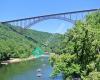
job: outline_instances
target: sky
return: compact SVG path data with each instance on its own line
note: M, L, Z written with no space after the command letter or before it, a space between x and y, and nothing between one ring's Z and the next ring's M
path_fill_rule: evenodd
M45 15L59 13L74 11L82 10L91 9L100 8L100 0L0 0L0 21L3 21L16 19L30 17ZM36 30L48 32L53 33L62 33L66 32L66 30L71 28L73 25L71 23L64 21L60 20L56 20L50 19L52 20L46 20L36 24L31 27L31 28Z

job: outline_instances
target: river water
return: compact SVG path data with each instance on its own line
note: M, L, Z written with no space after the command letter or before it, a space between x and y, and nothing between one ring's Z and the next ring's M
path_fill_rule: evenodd
M52 70L51 66L50 65L47 57L43 57L29 61L19 63L7 65L8 66L2 66L4 67L0 68L0 80L62 80L60 76L57 77L53 79L50 77ZM37 77L37 75L41 75L41 77Z

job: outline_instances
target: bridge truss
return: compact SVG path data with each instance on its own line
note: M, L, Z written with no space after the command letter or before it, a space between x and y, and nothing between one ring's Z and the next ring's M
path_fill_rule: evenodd
M69 12L54 14L46 15L34 17L19 19L13 20L0 22L3 24L10 24L14 26L20 27L24 29L30 28L31 26L42 21L50 19L58 19L63 20L68 22L72 22L70 23L74 24L77 22L75 21L81 20L88 14L92 13L90 12L95 12L99 10L100 9L89 9L91 10L87 10L77 11Z

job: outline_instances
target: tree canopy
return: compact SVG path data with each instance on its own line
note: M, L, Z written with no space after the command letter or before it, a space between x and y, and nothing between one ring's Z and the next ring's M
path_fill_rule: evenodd
M57 48L59 48L59 52L55 54L55 56L52 56L51 54L50 61L52 65L53 63L53 71L52 76L56 76L57 74L61 73L65 76L63 76L64 80L72 80L72 78L76 77L77 79L77 77L82 79L83 80L99 80L100 78L100 13L98 10L97 12L86 15L85 20L83 21L77 21L75 25L72 29L68 30L63 36L63 39L60 43L59 41L60 47ZM58 54L59 53L59 56Z

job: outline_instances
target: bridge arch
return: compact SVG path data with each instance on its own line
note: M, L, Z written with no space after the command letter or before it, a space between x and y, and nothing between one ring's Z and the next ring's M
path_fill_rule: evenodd
M29 28L34 25L43 21L51 19L61 20L69 22L73 24L77 23L76 22L76 20L68 19L70 18L62 17L63 16L60 17L56 16L58 17L55 16L51 17L39 18L33 21L30 21L30 23L24 27L25 29Z

